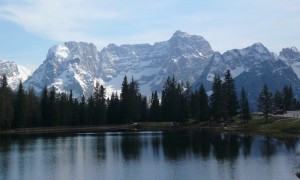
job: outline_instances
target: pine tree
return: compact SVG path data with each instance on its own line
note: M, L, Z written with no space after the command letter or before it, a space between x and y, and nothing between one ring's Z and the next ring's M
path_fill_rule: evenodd
M113 124L118 124L122 123L120 116L120 102L117 92L116 93L112 93L111 97L108 101L107 115L108 123Z
M39 103L38 97L36 96L34 91L33 88L29 88L27 98L27 118L26 122L28 123L29 127L40 127L41 125L40 119L41 119Z
M14 111L12 103L12 92L10 88L8 87L6 75L4 74L3 74L1 79L0 96L0 129L6 130L11 129L13 118L14 120Z
M45 126L49 126L50 122L49 117L50 119L49 103L48 90L46 86L45 86L42 92L41 97L40 109L41 109L42 125Z
M284 107L283 102L282 93L277 90L275 93L274 98L274 107L280 109L284 109L283 105Z
M201 121L205 121L209 119L209 109L208 100L208 96L204 87L202 83L199 89L198 101L199 107L198 111L197 116L200 122Z
M220 75L215 75L213 82L212 91L210 98L211 114L217 122L220 122L221 118L226 119L227 112L226 95L222 88L222 81L219 76Z
M285 85L283 89L283 93L282 91L283 97L284 108L287 112L287 110L291 110L292 109L294 96L292 87L290 86Z
M242 87L241 94L240 106L241 108L240 117L244 122L248 122L251 119L250 108L248 100L244 87Z
M103 85L100 85L97 81L96 86L93 94L93 98L95 102L95 113L94 111L95 116L94 120L94 124L101 124L106 123L106 90Z
M168 76L166 81L163 87L162 94L162 101L161 105L162 113L163 120L170 120L176 123L176 120L178 116L179 108L179 98L177 94L176 83L174 76L173 77L172 79Z
M86 125L86 121L87 117L86 110L87 112L86 107L85 96L83 95L81 99L81 101L79 105L79 124L82 125Z
M59 114L58 107L56 99L56 92L54 87L52 87L50 91L49 102L49 114L50 118L48 118L48 122L47 122L48 124L46 125L51 126L58 126L60 122L59 121Z
M225 74L224 83L223 81L222 88L226 96L226 107L229 119L229 122L231 122L232 117L238 115L237 110L239 106L239 102L237 98L235 84L230 72L230 70L227 70Z
M150 121L155 121L157 122L161 120L161 112L160 105L158 97L157 91L153 92L152 93L152 94L150 102Z
M120 98L120 108L121 118L123 123L128 123L130 121L129 116L129 87L127 79L127 78L126 74L125 76L122 83Z
M25 92L23 88L22 82L20 82L18 88L18 92L17 90L14 106L14 120L13 127L15 128L19 128L26 127L27 125L27 123L25 122L27 118L26 116L27 108L26 96Z
M272 95L269 91L268 86L265 84L262 91L259 96L258 103L258 109L264 113L266 122L268 122L268 115L271 113L272 103L271 101Z

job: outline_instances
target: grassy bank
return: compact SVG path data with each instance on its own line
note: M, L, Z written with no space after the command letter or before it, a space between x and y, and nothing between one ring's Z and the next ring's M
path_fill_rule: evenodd
M270 116L268 123L266 123L263 116L256 115L247 123L243 123L236 117L234 118L234 122L229 125L222 124L216 124L216 126L211 127L209 122L201 122L201 123L193 121L192 120L187 123L183 125L179 125L173 126L173 122L141 122L137 124L115 125L88 126L60 127L52 127L30 128L26 128L16 129L5 131L0 131L0 134L30 134L53 133L66 133L89 132L96 132L119 131L134 131L138 130L143 131L147 130L151 131L164 130L187 130L208 129L212 129L221 131L242 132L246 132L259 134L290 135L300 135L300 119L294 118L280 117Z
M230 125L226 127L222 127L223 130L228 131L243 131L256 133L271 134L279 134L296 135L300 135L300 119L294 118L275 116L270 116L269 118L269 122L267 123L266 124L265 119L263 116L255 115L254 115L251 120L247 123L240 123L242 122L236 120L235 122Z

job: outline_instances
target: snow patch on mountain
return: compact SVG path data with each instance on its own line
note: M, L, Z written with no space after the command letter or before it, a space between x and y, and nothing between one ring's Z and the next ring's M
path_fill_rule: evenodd
M28 78L31 74L31 71L28 69L13 62L8 61L4 60L0 60L0 73L1 75L5 74L7 78L8 84L14 91L18 86L20 82L23 82L28 79Z

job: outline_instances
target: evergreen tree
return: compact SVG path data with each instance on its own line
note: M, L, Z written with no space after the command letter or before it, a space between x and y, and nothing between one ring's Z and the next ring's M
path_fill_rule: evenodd
M220 122L221 118L222 116L225 121L226 119L227 112L226 95L222 88L222 81L219 76L220 75L215 75L213 82L212 91L210 98L211 114L217 122Z
M265 84L262 91L259 96L258 103L258 109L264 113L266 122L268 122L268 115L271 113L272 103L271 101L272 95L269 91L268 86Z
M118 124L122 123L120 116L120 102L117 92L116 93L112 93L111 97L108 101L107 116L109 125L110 124Z
M145 96L141 96L140 109L140 114L141 112L140 117L140 121L148 121L149 119L149 113L148 104L147 97Z
M174 75L172 79L168 76L166 81L163 87L162 94L162 103L161 101L162 116L163 120L170 120L174 122L174 123L178 122L176 120L178 116L179 108L179 98L177 93L176 84L177 84L174 77Z
M50 122L50 118L49 103L48 90L46 86L45 86L42 92L41 97L41 103L40 103L42 122L42 126L49 126Z
M152 93L152 94L150 102L150 121L155 121L157 122L161 120L161 114L160 105L158 97L157 91L153 92Z
M131 121L138 121L141 117L141 109L140 104L142 96L141 95L139 92L139 90L138 83L132 78L131 82L129 84L128 99L129 109L128 107L129 112L128 117Z
M94 120L94 124L101 124L106 123L106 89L105 89L102 84L101 86L97 81L96 86L93 94L93 98L95 102L95 109L94 116L95 114Z
M230 72L230 70L226 70L224 81L222 87L224 92L226 96L226 107L229 119L229 122L231 122L231 119L232 117L238 115L237 110L239 106L239 102L237 98L235 84Z
M12 92L7 83L7 78L5 74L3 74L1 79L0 96L0 129L6 130L11 128L13 119L14 119L14 111L12 103Z
M248 122L251 119L250 108L248 100L244 87L242 87L241 94L240 106L241 108L240 117L244 122Z
M201 121L205 121L209 119L209 111L208 96L204 87L202 83L199 89L198 101L199 107L198 111L197 116L200 122Z
M81 101L79 105L79 121L80 125L86 125L86 119L87 117L86 110L87 112L86 107L85 96L83 95L81 99Z
M25 92L23 88L22 82L19 82L18 90L16 94L14 106L14 120L13 127L15 128L19 128L26 127L27 125L27 123L25 122L27 118L26 115L27 111L27 107L26 96Z
M49 115L50 117L48 119L47 126L58 126L60 124L59 119L59 114L58 107L56 99L56 92L54 87L52 87L50 92L49 101L48 108L49 106Z
M27 105L26 103L27 111L27 120L26 120L28 127L40 127L41 125L40 119L41 119L39 104L39 101L37 96L36 96L34 91L33 88L29 88L27 98Z
M283 104L282 93L277 90L275 93L274 98L274 107L280 109L284 109Z
M293 104L293 102L294 96L292 87L290 86L285 85L283 89L283 93L282 91L283 97L284 109L287 110L292 110Z
M125 76L122 83L120 98L120 108L121 118L123 123L128 123L130 121L129 116L129 87L127 79L127 78L126 74Z
M176 81L173 75L173 78L168 77L163 87L162 94L161 111L163 120L170 120L174 122L175 123L183 123L187 121L188 119L188 111L187 106L188 108L188 102L187 100L182 93L183 91L183 86L176 82Z

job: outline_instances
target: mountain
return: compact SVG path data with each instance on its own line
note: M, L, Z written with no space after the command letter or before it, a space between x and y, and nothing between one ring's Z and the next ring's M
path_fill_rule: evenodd
M177 80L194 82L202 73L202 72L209 62L210 58L214 52L208 42L201 36L190 35L177 30L169 40L153 44L119 45L111 44L104 48L99 53L93 44L72 42L67 42L61 45L54 46L50 49L44 62L25 83L24 87L34 87L38 93L46 86L53 87L59 92L64 92L72 90L75 97L82 95L91 95L94 86L97 81L106 86L108 94L119 89L120 91L122 80L126 74L129 80L132 77L139 82L141 93L149 96L153 90L160 90L166 77L174 75Z
M282 90L284 85L292 85L296 96L300 98L300 81L297 72L300 72L299 64L300 60L299 52L295 48L291 49L287 48L282 51L279 56L271 52L261 43L256 43L244 49L233 49L221 54L217 52L211 58L210 62L201 75L192 86L192 90L197 90L202 82L208 90L210 90L214 76L218 74L223 77L226 70L229 69L236 83L237 92L239 93L243 85L247 91L252 107L256 108L256 101L261 91L264 84L268 84L271 91Z
M7 78L8 84L13 90L17 88L18 86L20 81L23 82L31 75L31 71L28 69L22 66L16 64L16 63L4 60L0 60L0 73L1 77L4 73L5 74Z
M279 55L269 51L262 43L256 43L246 48L229 50L223 53L213 51L208 41L201 36L193 35L180 31L176 31L168 40L151 44L120 45L110 44L98 52L96 46L90 43L78 42L66 42L63 44L51 47L43 63L28 79L24 84L25 87L32 87L39 93L46 85L48 88L53 87L59 92L67 92L72 90L75 97L83 95L88 96L92 94L96 82L98 82L106 87L108 95L112 92L120 90L124 76L127 75L129 82L132 77L139 82L141 94L150 96L152 91L157 90L159 93L167 76L173 76L181 82L190 81L192 90L197 90L202 82L208 91L210 91L214 75L219 74L222 78L226 70L229 69L235 80L238 93L243 85L246 89L250 100L254 108L255 106L257 97L265 83L268 84L271 91L282 90L284 85L292 85L296 97L300 98L300 53L295 47L282 49Z
M100 63L99 54L95 45L87 43L81 42L66 42L65 44L59 45L54 46L48 50L48 53L45 60L32 75L24 84L24 88L33 87L37 92L41 92L46 85L48 88L53 87L55 88L57 92L68 92L72 90L75 97L78 97L82 95L89 95L92 93L94 86L96 80L99 75L99 67Z
M214 53L209 43L202 37L188 34L177 30L170 39L166 41L156 43L153 45L146 44L130 45L123 45L119 46L112 44L109 45L100 52L101 66L101 77L105 83L105 85L114 89L120 89L121 84L124 76L127 74L128 78L134 77L139 83L142 94L150 95L152 91L156 90L160 91L167 76L174 76L184 82L188 81L193 82L202 74L202 72L207 65L211 56Z

